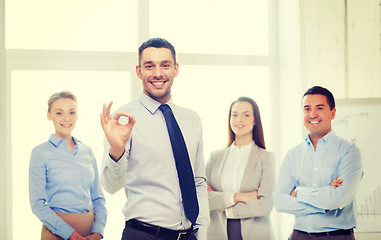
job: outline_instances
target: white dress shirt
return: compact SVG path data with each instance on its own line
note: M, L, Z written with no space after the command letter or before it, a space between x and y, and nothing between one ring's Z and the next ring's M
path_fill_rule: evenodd
M124 154L117 163L108 156L110 147L106 139L101 175L102 184L108 192L113 193L124 187L127 197L127 201L123 209L125 220L134 219L173 230L185 229L190 227L191 223L185 216L175 162L164 117L159 108L160 103L147 96L143 93L139 100L126 105L117 110L126 112L132 115L136 121L134 126ZM199 229L198 239L206 239L206 228L209 222L209 214L207 189L204 163L201 120L197 114L191 110L174 105L171 100L166 104L170 106L179 125L185 140L193 170L200 209L196 225Z

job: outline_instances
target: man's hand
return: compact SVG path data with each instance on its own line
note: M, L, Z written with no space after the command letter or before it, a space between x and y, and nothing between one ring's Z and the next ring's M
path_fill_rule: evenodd
M291 196L296 197L296 194L295 187L290 193Z
M241 202L246 203L250 201L258 199L258 191L253 191L251 192L238 192L234 194L234 202Z
M82 237L80 234L75 231L76 232L72 232L74 233L69 237L69 240L86 240L86 238Z
M337 179L341 176L340 175L338 176L331 182L331 186L336 187L342 186L343 180Z
M100 115L101 125L108 141L111 147L109 152L111 157L116 161L120 159L124 152L126 144L130 136L133 127L135 123L135 119L130 115L124 112L119 112L115 113L113 117L111 117L110 110L112 105L111 101L107 106L103 103L103 110ZM128 124L121 124L119 121L121 117L128 117Z
M86 240L98 240L102 239L102 236L98 233L94 233L90 235L85 237Z

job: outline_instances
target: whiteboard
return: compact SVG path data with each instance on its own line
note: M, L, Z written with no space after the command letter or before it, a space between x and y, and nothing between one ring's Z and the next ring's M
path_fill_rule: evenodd
M356 217L358 225L356 232L381 232L381 98L375 98L371 99L336 99L336 116L332 124L332 128L337 135L357 144L360 150L362 159L364 175L357 193L355 202L356 210Z

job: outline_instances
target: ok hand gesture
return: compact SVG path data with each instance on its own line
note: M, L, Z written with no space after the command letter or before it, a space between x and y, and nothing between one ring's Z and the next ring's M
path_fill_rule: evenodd
M126 143L130 137L131 132L133 127L135 123L135 119L132 116L125 112L116 112L113 117L111 117L110 110L113 103L114 102L110 102L107 106L103 103L103 110L100 116L101 124L106 137L111 147L109 153L112 158L116 161L120 159L124 152ZM121 124L119 121L121 117L128 117L128 124Z

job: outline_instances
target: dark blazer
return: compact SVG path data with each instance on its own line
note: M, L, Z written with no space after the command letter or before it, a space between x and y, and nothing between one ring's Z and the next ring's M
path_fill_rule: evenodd
M222 240L227 239L227 233L226 229L227 221L225 211L218 210L230 207L229 211L233 214L233 218L241 219L241 233L244 240L264 240L273 239L273 234L269 215L273 207L272 196L275 178L275 154L259 147L255 144L249 156L240 187L240 192L248 192L257 190L260 198L246 203L239 202L232 206L227 205L232 194L222 192L221 181L221 174L231 149L229 147L212 153L206 167L207 181L215 191L209 192L210 224L208 230L208 240Z

